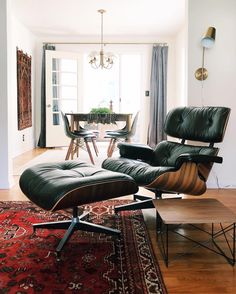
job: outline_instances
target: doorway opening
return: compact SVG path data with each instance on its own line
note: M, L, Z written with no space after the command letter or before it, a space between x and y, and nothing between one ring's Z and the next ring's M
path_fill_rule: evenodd
M46 60L46 75L47 79L46 86L46 147L53 147L66 146L68 141L64 133L62 120L60 118L60 111L74 113L79 112L88 113L94 108L105 107L116 113L131 113L134 117L136 112L140 110L142 86L141 80L142 66L142 55L139 53L122 53L117 56L112 68L108 70L104 69L93 69L88 62L88 55L57 51L47 51ZM111 129L123 126L119 124L116 126L100 126L100 128ZM135 141L139 141L139 132L138 130L134 139Z

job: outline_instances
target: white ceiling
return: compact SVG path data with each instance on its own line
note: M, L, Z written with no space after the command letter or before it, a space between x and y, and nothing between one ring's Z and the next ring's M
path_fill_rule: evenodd
M104 36L173 36L181 29L184 23L185 11L185 0L12 0L12 7L14 15L35 34L42 37L54 36L61 37L65 36L70 37L79 36L96 36L100 34L100 14L96 11L99 9L104 9L107 11L104 15Z

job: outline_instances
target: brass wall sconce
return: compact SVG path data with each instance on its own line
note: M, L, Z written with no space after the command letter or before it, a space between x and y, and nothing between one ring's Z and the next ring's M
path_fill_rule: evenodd
M202 81L208 78L208 72L207 70L204 66L205 50L207 47L208 49L213 47L215 41L216 29L213 27L209 27L206 33L202 38L201 40L201 44L203 48L202 57L202 67L197 69L195 73L195 78L198 80Z

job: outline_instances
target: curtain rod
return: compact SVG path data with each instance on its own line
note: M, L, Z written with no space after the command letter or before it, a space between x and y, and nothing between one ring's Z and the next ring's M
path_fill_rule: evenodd
M165 46L169 44L165 43L148 42L105 42L102 44L107 45L160 45ZM98 42L43 42L44 46L46 44L57 45L61 44L66 45L99 45L102 43Z

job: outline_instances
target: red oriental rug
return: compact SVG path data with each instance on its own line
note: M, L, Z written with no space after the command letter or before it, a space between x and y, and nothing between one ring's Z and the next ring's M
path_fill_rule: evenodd
M54 251L64 232L63 230L53 230L39 229L33 235L31 223L60 220L71 217L70 212L62 211L55 213L46 212L29 202L0 202L0 293L16 293L20 294L27 293L52 293L56 294L65 293L89 293L94 294L105 293L109 294L118 293L130 294L135 293L167 293L158 264L154 257L141 211L129 212L123 212L117 216L113 212L114 205L120 204L122 201L107 201L85 206L85 210L90 211L90 221L121 230L121 239L101 234L76 231L63 249L61 261L56 261Z

